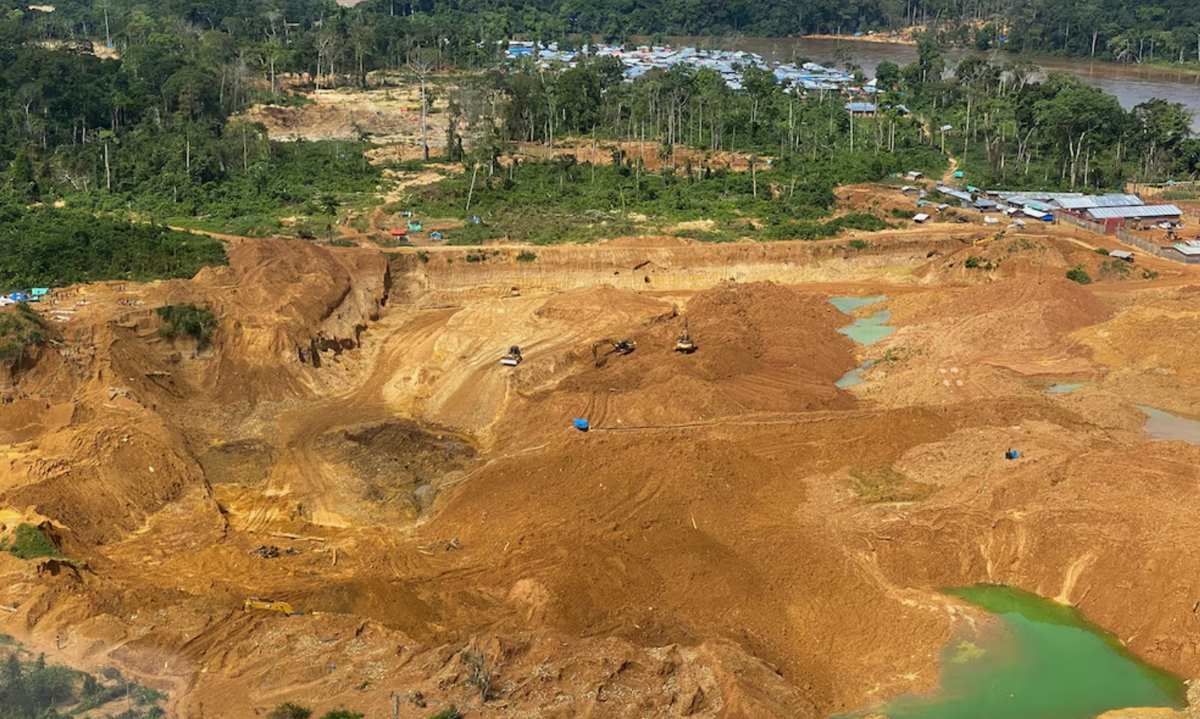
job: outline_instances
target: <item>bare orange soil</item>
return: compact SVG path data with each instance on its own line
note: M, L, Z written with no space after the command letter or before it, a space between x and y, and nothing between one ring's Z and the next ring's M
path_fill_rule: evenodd
M1200 571L1200 447L1145 438L1138 403L1195 416L1200 386L1192 350L1200 336L1200 277L1191 269L1142 258L1129 272L1111 269L1082 236L1056 227L1000 236L974 225L945 224L866 235L867 250L850 250L844 238L816 243L703 245L675 239L629 238L593 246L538 248L535 262L516 262L517 247L495 247L470 262L460 248L386 254L279 240L230 240L231 265L186 281L77 287L44 308L53 340L0 373L0 537L20 521L47 522L77 566L45 570L0 552L0 630L81 668L112 665L168 693L172 717L257 717L281 702L421 718L454 703L470 717L822 717L936 686L939 649L979 617L938 589L975 582L1005 582L1075 605L1147 659L1189 677L1200 676L1200 632L1190 578ZM883 294L896 333L864 348L836 331L852 321L827 302L835 294ZM209 304L220 320L212 348L161 339L153 307L179 301ZM594 342L629 338L635 352L593 359ZM671 351L685 320L700 347L692 356ZM834 381L869 358L864 384L843 391ZM1063 278L1077 264L1098 280L1085 288ZM526 354L516 369L496 363L512 343ZM244 604L247 599L287 602L293 615ZM1084 382L1076 394L1047 395L1049 383ZM571 429L574 417L590 419L592 432Z

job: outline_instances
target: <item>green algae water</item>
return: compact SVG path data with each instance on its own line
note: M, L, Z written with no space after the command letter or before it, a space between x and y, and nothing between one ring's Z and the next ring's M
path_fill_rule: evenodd
M1132 707L1184 707L1185 687L1177 677L1139 661L1110 635L1085 621L1076 610L1022 591L1002 586L978 585L948 592L996 615L1000 625L986 629L977 641L954 640L943 654L941 687L934 695L900 697L879 710L890 719L1091 719L1108 710Z
M860 345L869 345L879 341L892 334L896 329L886 325L891 319L890 311L883 310L864 318L856 319L851 325L837 329L838 332L847 336ZM886 294L860 297L848 296L836 296L829 299L830 303L843 313L850 314L858 309L882 302L887 300Z
M833 296L828 301L840 311L846 314L851 314L857 309L879 303L886 300L888 296L882 295L862 296Z
M887 325L891 318L891 313L885 309L867 317L858 319L850 325L836 330L849 337L860 345L869 345L879 341L891 335L896 329Z

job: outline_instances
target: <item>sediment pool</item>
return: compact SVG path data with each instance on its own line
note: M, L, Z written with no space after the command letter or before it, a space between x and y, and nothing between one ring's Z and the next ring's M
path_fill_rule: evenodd
M1185 703L1185 687L1179 678L1136 659L1115 637L1090 624L1073 608L1006 586L982 585L952 590L948 592L991 613L999 621L982 629L977 637L954 639L942 654L941 688L932 695L899 697L877 711L890 719L1091 719L1108 710L1129 707L1182 707Z
M1159 409L1143 405L1137 406L1147 417L1144 430L1153 440L1176 441L1183 441L1200 446L1200 421L1184 418Z
M870 345L885 338L894 332L895 328L887 326L891 318L891 313L885 309L866 317L857 319L850 325L838 329L839 333L846 335L860 345ZM840 311L848 315L858 309L882 302L887 299L886 294L860 297L848 296L840 296L832 297L828 300Z

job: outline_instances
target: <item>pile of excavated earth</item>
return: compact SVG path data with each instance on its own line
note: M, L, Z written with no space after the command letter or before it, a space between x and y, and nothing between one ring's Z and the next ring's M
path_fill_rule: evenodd
M0 551L0 630L55 661L90 670L111 666L166 694L171 717L255 717L288 700L324 711L344 707L374 716L427 717L450 704L475 717L821 717L878 706L896 694L934 689L944 643L987 616L940 591L946 587L996 581L1074 605L1148 661L1187 677L1200 676L1200 514L1200 446L1148 437L1142 405L1187 417L1200 408L1200 274L1153 258L1119 268L1087 246L1098 241L1059 227L996 235L968 225L873 234L865 250L841 239L807 243L707 245L655 238L536 250L536 261L516 261L520 248L399 250L321 247L304 241L231 239L229 264L184 281L92 284L63 291L44 307L50 341L0 368L0 542L22 524L42 526L68 561L28 560ZM210 346L162 336L154 307L183 302L210 307L219 323ZM867 318L891 329L864 345L839 330ZM875 303L843 313L830 298L875 296ZM685 326L699 348L690 355L674 351ZM1077 265L1098 281L1085 287L1064 278ZM513 368L497 361L514 344L525 358ZM838 386L857 367L862 382Z

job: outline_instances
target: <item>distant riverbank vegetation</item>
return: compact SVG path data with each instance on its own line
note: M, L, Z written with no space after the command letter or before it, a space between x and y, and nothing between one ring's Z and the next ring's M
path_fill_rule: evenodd
M252 235L285 231L305 237L331 236L340 210L376 202L383 172L363 159L364 142L281 143L268 140L264 127L238 119L255 103L304 104L294 90L367 85L373 71L407 83L434 77L446 111L445 161L463 162L465 170L414 196L415 208L457 216L488 215L451 239L509 236L544 241L553 227L576 240L613 231L643 215L667 221L713 220L712 239L741 236L743 225L765 236L820 236L808 223L828 216L837 184L878 180L898 172L940 173L952 154L975 185L1088 189L1119 187L1126 180L1188 179L1200 174L1200 148L1181 106L1155 100L1125 112L1112 96L1063 76L1035 83L1033 66L970 57L949 72L938 40L1078 52L1082 37L1124 60L1131 42L1145 61L1178 49L1200 6L1175 0L1140 3L1134 12L1111 0L1086 5L1033 0L980 7L932 0L827 2L714 3L700 9L668 0L610 4L432 2L369 0L349 9L325 0L296 0L280 6L218 0L208 3L65 0L48 12L0 0L0 103L10 110L0 118L0 194L27 209L66 201L66 211L26 209L30 215L98 239L90 247L106 247L107 220L82 228L86 213ZM733 90L712 70L675 67L626 82L615 59L586 59L574 68L501 63L503 40L516 35L577 44L589 33L620 41L633 33L779 33L864 31L927 21L916 63L879 65L875 111L851 118L837 92L790 93L768 70L740 67L742 89ZM134 277L194 272L197 245L173 246L164 230L147 227L133 232L135 248L172 246L169 256L103 254L111 273ZM626 155L608 161L511 165L507 157L517 144L559 147L563 142L659 146L657 163ZM100 271L73 260L45 282L97 278ZM17 269L6 247L7 281L47 277L47 270ZM984 34L951 38L961 24ZM751 166L729 169L730 153Z
M154 37L174 22L229 38L202 49L214 59L231 49L244 51L239 61L289 73L321 63L361 77L371 69L402 66L411 47L436 48L447 60L459 66L489 64L498 43L517 35L544 42L577 43L589 35L620 43L634 36L671 35L714 36L792 36L810 34L853 34L927 27L941 43L983 49L1002 47L1019 52L1054 53L1127 62L1200 62L1200 5L1190 0L1087 0L1079 3L1056 0L995 0L985 3L956 0L763 0L759 2L694 2L682 0L545 0L535 3L518 0L459 0L451 4L424 0L366 0L350 10L339 8L330 0L300 0L265 4L220 0L202 3L172 1L148 4L135 0L108 0L102 3L63 0L52 13L39 12L14 0L4 0L0 6L9 16L5 23L29 26L43 39L96 39L126 51L149 42L158 46L149 60L161 59L173 39ZM231 97L247 90L231 77L225 77Z

